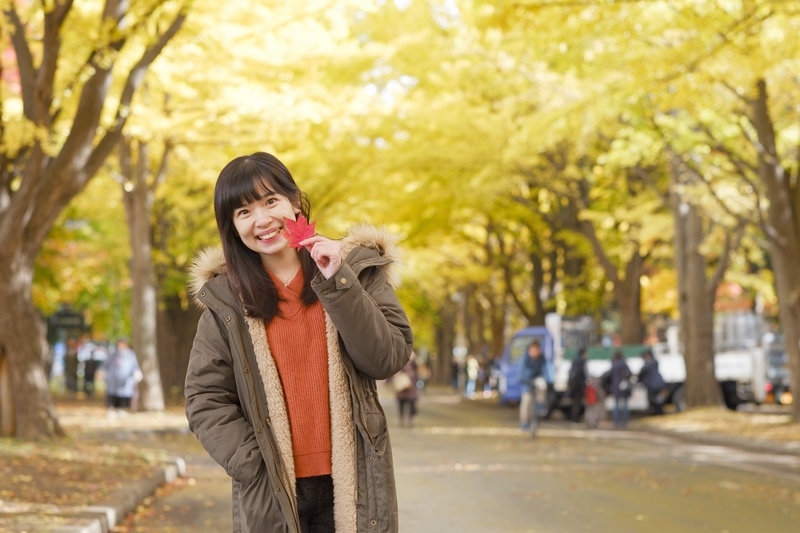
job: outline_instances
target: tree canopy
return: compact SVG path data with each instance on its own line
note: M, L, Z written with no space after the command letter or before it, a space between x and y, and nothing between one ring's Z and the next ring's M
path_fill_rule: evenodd
M708 225L699 249L710 273L718 263L728 235L743 228L724 277L757 297L762 310L798 330L800 317L790 305L779 312L778 285L800 292L800 282L773 269L791 259L780 251L800 244L774 221L788 215L800 235L798 81L800 10L795 3L772 0L579 1L321 0L303 3L193 0L185 22L142 77L142 89L128 96L123 75L109 80L114 106L98 114L96 131L112 132L124 115L124 135L171 155L168 177L158 190L151 224L160 297L175 296L186 305L185 270L199 249L217 243L211 196L217 173L231 157L263 149L283 159L311 200L319 232L340 238L351 224L365 221L386 226L399 235L406 252L402 297L412 319L418 343L443 361L458 333L472 351L495 355L509 326L542 321L546 311L614 321L628 342L643 338L645 324L653 314L675 319L679 316L673 195L677 189ZM96 25L96 8L66 9L70 2L7 9L4 24L2 147L7 169L0 206L10 210L5 225L29 215L9 198L26 190L17 158L33 149L54 154L71 146L81 114L80 86L107 57L120 72L134 68L154 35L166 35L179 2L134 2L116 33ZM65 301L85 309L96 331L111 335L130 326L118 317L129 301L120 190L113 185L119 162L89 158L83 163L98 179L80 178L66 195L76 197L55 214L37 259L32 298L44 315ZM37 73L46 73L49 45L60 49L46 115L37 115L37 99L24 97ZM447 324L462 296L478 325ZM29 37L44 33L42 43L21 46L22 29ZM49 203L35 199L30 205L34 219ZM102 134L91 143L95 152L105 148ZM64 27L61 33L48 33L48 23ZM794 355L796 374L800 375L800 353ZM789 203L776 212L785 195Z

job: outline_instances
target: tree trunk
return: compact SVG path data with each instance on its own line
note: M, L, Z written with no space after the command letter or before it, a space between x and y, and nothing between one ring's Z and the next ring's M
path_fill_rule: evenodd
M699 253L704 234L703 222L696 207L684 202L680 194L676 191L678 187L673 187L672 198L675 232L675 252L679 297L681 337L683 342L686 371L685 390L685 399L688 406L721 405L721 393L715 377L714 359L715 351L713 340L713 307L716 285L710 286L706 273L707 264L705 258ZM673 170L673 184L678 185L680 168L676 166Z
M490 357L498 357L502 354L506 341L505 337L506 329L506 303L505 290L499 295L492 294L491 299L490 320L491 322Z
M800 215L798 201L798 186L792 182L781 164L777 153L773 123L769 114L766 81L760 80L757 84L757 98L751 102L754 123L758 136L759 176L766 189L766 196L769 201L766 234L769 240L780 319L790 366L792 379L790 387L797 398L800 387L800 269ZM800 400L792 403L792 419L800 422Z
M447 299L440 309L440 321L436 328L435 332L437 351L437 358L436 363L431 369L433 382L440 384L450 384L451 378L451 363L453 356L454 342L456 331L456 323L457 307L454 302Z
M159 360L163 390L166 398L170 402L183 402L185 376L189 358L201 311L194 305L184 308L179 297L175 296L162 302L164 308L159 311L158 323L161 327L157 327Z
M641 287L640 280L643 272L644 262L641 256L637 251L631 258L626 266L626 276L615 284L615 293L620 314L621 326L621 343L626 344L641 344L644 336L644 328L641 313Z
M146 143L138 143L137 164L133 165L131 161L133 151L130 140L125 139L120 144L120 159L124 177L123 194L126 217L129 230L132 257L130 266L133 290L132 297L132 308L133 346L141 367L143 377L139 391L139 409L147 411L162 411L164 407L164 399L157 353L157 318L158 314L157 295L152 257L152 241L151 220L154 197L154 192L148 184L149 170L149 151Z
M41 317L32 301L32 288L33 268L32 261L14 261L3 259L0 263L0 276L5 282L0 285L0 305L4 309L0 316L0 351L6 356L10 377L11 393L3 395L14 400L11 406L4 405L3 427L11 433L3 433L22 439L34 439L63 435L63 431L58 421L44 368L48 350L45 338L45 328Z

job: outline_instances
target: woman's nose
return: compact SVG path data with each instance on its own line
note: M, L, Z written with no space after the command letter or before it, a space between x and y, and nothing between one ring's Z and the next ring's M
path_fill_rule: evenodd
M256 225L260 226L264 226L268 224L271 218L269 215L268 210L261 206L257 206L259 207L254 208L254 212L256 223Z

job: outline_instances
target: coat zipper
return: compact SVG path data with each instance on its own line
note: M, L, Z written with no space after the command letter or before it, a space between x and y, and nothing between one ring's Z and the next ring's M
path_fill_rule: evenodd
M282 465L282 461L276 452L276 445L270 424L266 424L266 418L262 417L259 406L259 402L255 401L255 407L259 423L264 423L268 430L267 438L270 438L272 456L276 465L281 465L279 479L282 487L291 507L297 531L301 531L301 527L299 521L299 514L294 500L290 495L294 492L289 492L287 488L287 481L285 478L286 472ZM230 311L236 314L231 305L227 304L222 297L212 289L210 285L206 284L206 289L220 302L230 308ZM245 350L245 345L241 322L239 320L239 327L236 328L236 332L239 337L240 346ZM251 380L253 373L249 372Z

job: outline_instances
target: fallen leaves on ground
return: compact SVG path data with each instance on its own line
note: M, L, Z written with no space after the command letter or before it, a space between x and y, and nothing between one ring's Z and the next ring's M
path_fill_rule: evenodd
M104 503L114 492L122 490L131 483L152 477L169 456L155 441L149 446L146 438L136 438L137 433L146 437L156 431L185 429L186 421L181 408L169 410L164 413L137 413L122 417L108 417L105 409L99 402L81 401L64 401L56 403L59 417L68 437L42 442L28 442L7 438L0 438L0 504L16 502L43 505L69 506Z
M640 424L645 427L655 428L683 432L698 432L766 441L785 442L800 442L800 424L792 422L789 414L780 411L770 412L752 412L734 411L721 407L699 407L688 409L682 412L659 416L648 417L641 420Z

